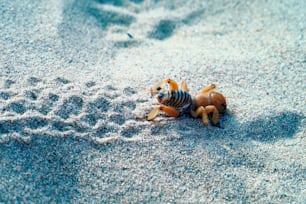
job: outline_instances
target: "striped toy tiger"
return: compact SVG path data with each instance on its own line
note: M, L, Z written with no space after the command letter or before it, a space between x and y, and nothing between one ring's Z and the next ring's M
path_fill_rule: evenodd
M170 79L165 79L153 87L151 90L152 97L157 94L157 99L160 104L159 106L154 108L148 115L147 119L150 121L155 119L160 111L164 112L168 115L172 117L177 117L181 114L185 112L189 112L194 118L201 116L203 124L206 125L209 123L209 119L208 115L212 112L212 117L211 121L213 126L219 126L219 113L224 113L226 109L226 101L224 96L216 91L216 85L212 84L204 88L194 97L189 94L189 90L185 81L182 82L181 89L179 89L178 84L174 80ZM162 91L162 89L168 83L170 91Z

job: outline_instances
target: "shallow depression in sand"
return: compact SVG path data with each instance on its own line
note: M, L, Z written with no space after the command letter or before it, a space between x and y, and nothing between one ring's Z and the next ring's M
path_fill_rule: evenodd
M29 137L32 134L47 133L50 135L62 134L66 133L93 138L132 138L141 132L141 127L136 124L128 125L124 125L129 121L135 121L136 117L134 111L136 108L136 103L132 97L137 91L128 86L123 89L119 89L111 85L104 85L98 86L96 82L91 81L81 85L76 85L64 78L57 78L48 82L40 80L34 77L30 77L27 81L27 86L14 93L4 90L0 90L0 95L3 102L1 105L1 111L3 115L8 116L0 118L0 135L17 135L21 138L25 136ZM56 85L50 88L51 83ZM10 81L11 85L16 82Z

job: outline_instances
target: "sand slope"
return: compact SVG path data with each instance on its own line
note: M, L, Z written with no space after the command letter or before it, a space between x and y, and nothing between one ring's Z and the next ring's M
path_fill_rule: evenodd
M306 199L306 140L306 83L305 2L295 0L282 2L270 1L173 1L123 0L111 1L93 0L87 1L75 0L46 2L34 1L5 1L0 2L0 202L47 203L144 202L257 203L304 203ZM161 114L152 122L145 121L145 115L158 103L150 96L149 88L161 80L169 77L179 81L186 79L192 94L211 83L217 84L218 88L227 98L229 110L220 120L222 128L202 125L200 119L194 119L187 115L174 119Z

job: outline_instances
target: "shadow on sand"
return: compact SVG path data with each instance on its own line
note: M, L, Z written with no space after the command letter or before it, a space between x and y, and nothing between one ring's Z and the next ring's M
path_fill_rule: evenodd
M301 122L305 117L296 113L290 112L280 112L266 117L262 117L254 121L243 123L239 123L234 117L227 113L221 117L221 124L222 128L210 126L204 127L200 122L195 125L195 119L191 119L186 117L172 121L171 127L175 126L178 131L177 132L183 137L190 137L190 133L191 134L198 137L212 138L211 139L218 137L218 135L222 135L228 137L243 139L250 139L262 142L274 142L280 139L287 138L289 139L293 137L297 131L299 127ZM152 135L156 135L169 129L170 125L168 124L157 124L157 122L155 126L151 131ZM194 131L190 129L195 129Z

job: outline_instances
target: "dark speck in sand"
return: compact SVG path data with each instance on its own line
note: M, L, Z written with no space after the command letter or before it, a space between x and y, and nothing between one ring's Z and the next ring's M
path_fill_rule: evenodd
M133 39L133 35L129 33L127 33L128 37L131 39Z

